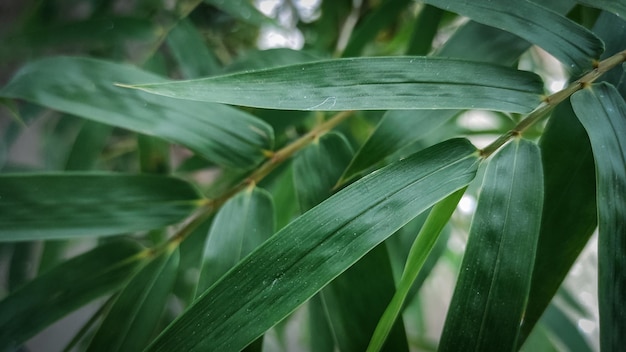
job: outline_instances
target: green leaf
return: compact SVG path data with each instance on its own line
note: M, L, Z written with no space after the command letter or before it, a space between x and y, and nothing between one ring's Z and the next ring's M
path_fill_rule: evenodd
M11 350L16 348L23 342L52 323L87 303L112 291L124 284L129 277L143 262L145 255L140 253L141 248L134 242L128 241L114 241L96 248L84 254L69 260L39 276L0 301L0 350Z
M167 44L170 51L178 63L179 68L184 77L188 79L208 76L212 75L221 70L219 63L213 54L206 45L200 33L189 19L183 19L169 32L167 39Z
M174 283L179 261L179 253L177 248L171 248L166 252L153 259L132 278L119 294L89 345L88 351L140 351L145 347L156 332L156 329Z
M595 176L593 169L593 158L588 138L582 126L577 120L568 100L556 107L540 140L540 145L544 175L544 201L541 226L527 307L521 329L520 344L524 341L540 318L591 236L596 226Z
M465 191L465 187L450 195L434 206L424 224L411 248L402 276L397 286L397 290L379 322L367 348L368 351L379 351L383 345L395 321L397 321L408 294L419 274L431 251L437 242L439 235L450 218Z
M317 55L311 52L303 50L296 50L285 48L274 48L276 49L258 50L250 50L237 57L235 61L225 68L225 73L230 73L240 71L264 69L320 60L321 58Z
M569 351L576 352L592 352L593 350L582 334L577 325L566 315L564 311L554 304L550 304L541 319L542 324L551 331Z
M146 82L163 81L163 78L130 66L86 58L55 57L31 62L21 69L0 92L0 96L22 99L57 110L99 122L158 137L187 146L210 160L225 166L248 168L264 160L263 150L272 149L273 133L268 125L246 113L223 105L191 102L183 104L178 101L113 86L117 82Z
M502 351L515 350L520 325L526 306L540 225L543 191L543 179L539 149L534 143L521 139L517 139L505 146L489 161L471 227L468 241L455 290L447 316L439 347L440 351L453 351L464 350L479 351L488 349Z
M506 1L474 0L470 1L466 0L452 2L443 0L425 0L425 2L437 7L466 16L475 21L510 32L528 41L541 47L571 69L582 71L592 68L593 61L599 58L603 50L603 42L588 30L563 16L536 3L526 0L512 2Z
M411 110L392 110L386 112L374 131L367 140L361 147L344 172L339 182L340 185L346 182L366 171L390 155L404 147L426 136L460 112L457 110L415 111Z
M338 179L341 173L352 157L353 152L348 142L343 135L332 132L325 135L298 153L293 163L293 176L294 184L301 211L305 212L312 208L331 195L333 187Z
M218 212L212 224L205 244L196 296L200 295L205 291L244 257L256 248L274 233L274 207L270 194L263 190L256 187L251 187L233 197Z
M592 7L604 10L615 14L623 19L626 18L626 1L622 0L576 0L580 3Z
M468 184L474 178L478 164L478 152L467 140L455 139L433 146L364 178L339 192L292 222L248 256L207 291L148 348L153 351L168 351L173 348L188 350L240 350L293 311L361 257L411 219L443 198Z
M97 162L98 158L111 134L113 127L92 121L84 121L76 138L68 156L65 169L68 170L89 170L93 168Z
M359 55L368 42L373 41L381 30L388 27L397 21L399 15L411 2L411 0L386 0L364 17L356 27L351 36L349 41L342 54L342 57L351 57Z
M127 86L155 94L183 99L205 101L264 108L294 110L363 110L442 109L463 108L487 109L517 112L528 112L538 104L542 85L541 80L534 74L490 64L449 59L422 57L380 57L327 60L195 80L166 83L144 84Z
M626 331L626 309L623 304L626 300L626 273L623 269L626 265L626 192L626 104L615 87L604 82L589 89L580 90L571 97L573 109L589 135L596 165L599 233L598 246L598 287L600 322L600 343L602 351L620 351L626 342L623 331Z
M0 241L22 241L27 240L112 235L142 230L156 229L181 220L201 203L200 196L191 185L179 179L169 177L142 175L80 173L57 173L55 174L20 174L0 175Z
M388 254L384 245L379 245L324 288L320 293L321 305L310 305L308 310L321 309L325 314L340 351L361 351L365 349L378 320L385 309L385 305L391 298L395 290L395 286ZM294 182L302 211L307 211L331 195L333 187L345 167L351 159L352 151L344 136L333 132L323 136L298 154L293 162ZM389 351L409 350L401 321L395 327L392 338L386 346Z
M444 11L429 5L424 5L418 14L413 29L406 53L408 55L427 55L432 47L432 42L437 32L439 24L444 13Z

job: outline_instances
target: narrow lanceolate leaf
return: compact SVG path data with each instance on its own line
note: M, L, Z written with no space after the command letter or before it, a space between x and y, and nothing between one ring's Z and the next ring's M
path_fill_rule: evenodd
M331 195L333 187L341 174L342 171L351 159L353 153L351 148L344 136L333 132L325 135L301 151L294 160L293 165L293 177L296 193L300 206L301 212L305 212L312 208Z
M136 243L128 241L115 241L99 247L89 252L74 258L48 271L22 287L0 301L0 350L15 350L23 342L57 320L95 299L104 295L121 286L140 265L145 256L137 255L141 249Z
M566 101L556 107L540 140L544 178L544 201L541 226L527 307L522 325L519 344L521 345L539 320L569 271L588 241L596 227L596 207L594 162L588 137L572 110L570 103Z
M205 77L214 74L220 70L221 68L216 58L206 45L199 31L189 19L181 19L168 35L167 40L167 44L172 54L176 60L179 68L184 77L188 79L194 78Z
M513 33L526 40L541 47L570 68L582 71L591 68L594 60L599 58L603 50L603 42L588 30L563 16L536 3L526 0L512 2L506 1L474 0L470 1L464 0L451 2L443 0L425 0L425 2L449 11L455 12L468 17L475 21Z
M223 275L240 261L244 257L256 248L274 233L274 205L270 194L259 188L253 187L245 190L228 201L220 210L213 221L205 244L196 294L198 296L211 286Z
M623 333L626 329L626 309L623 304L626 300L626 275L623 269L626 267L626 198L626 104L616 89L611 85L605 83L580 91L572 96L572 107L589 135L596 165L599 237L598 244L598 288L600 320L600 344L603 351L620 351L626 342L626 338Z
M182 104L178 101L117 87L114 83L163 82L163 78L127 65L85 58L56 57L34 61L22 68L0 92L0 96L26 100L46 107L103 123L162 138L190 148L210 160L225 166L249 168L264 159L263 150L272 149L273 132L267 124L242 111L224 105L192 102Z
M576 0L580 3L592 7L601 9L606 11L611 12L624 19L626 18L626 1L622 0Z
M157 333L156 328L159 322L175 279L179 261L178 248L173 248L155 258L133 277L119 294L89 345L88 351L141 351L148 343L151 337Z
M521 139L516 139L501 149L488 164L476 211L473 219L465 254L439 346L440 351L479 351L488 350L508 351L515 350L520 325L526 306L540 225L543 193L543 179L539 149L531 142Z
M380 320L372 337L367 350L370 351L379 351L383 345L394 323L400 314L405 301L410 290L418 276L431 251L437 242L439 235L455 210L465 190L464 188L457 191L446 198L433 207L421 230L412 246L401 278L396 292Z
M364 178L339 192L289 224L243 260L209 289L150 346L150 351L169 351L173 349L234 351L242 349L269 328L284 318L369 251L414 217L451 193L465 186L474 178L479 160L477 151L467 140L455 139L433 146Z
M16 174L0 176L0 241L20 241L27 240L112 235L135 231L159 228L181 220L200 204L201 200L195 189L189 184L179 179L169 177L140 175L72 173L58 173L54 174Z
M527 112L537 105L542 86L541 80L534 74L490 64L449 59L424 57L381 57L328 60L195 80L166 83L144 84L130 86L147 92L176 98L264 108L294 110L345 110L436 109L469 108L521 112Z
M339 350L347 352L352 351L363 351L366 347L379 319L395 290L395 284L388 254L385 245L381 244L368 253L355 264L326 286L319 294L321 298L321 305L309 304L310 313L313 309L321 309L336 341ZM300 152L293 162L294 174L294 182L302 211L307 211L331 195L333 186L352 157L352 152L346 139L341 135L330 132ZM402 323L398 322L386 347L390 351L398 351L408 350L407 340Z

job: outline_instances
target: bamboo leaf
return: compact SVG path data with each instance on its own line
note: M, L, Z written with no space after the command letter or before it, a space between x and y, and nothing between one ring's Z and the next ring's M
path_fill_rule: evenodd
M249 168L264 159L263 150L272 149L273 133L267 124L239 110L218 104L195 103L182 104L178 101L134 91L126 90L113 85L117 82L147 82L164 81L162 77L151 74L133 67L109 62L85 58L56 57L31 62L21 69L0 92L0 96L26 100L46 107L103 123L158 137L187 146L210 160L225 166Z
M561 342L566 347L568 351L577 352L591 352L593 350L582 334L577 325L566 315L564 311L554 304L550 304L542 317L541 321L545 327L551 331Z
M341 351L361 351L365 349L378 320L385 309L385 305L392 297L395 287L389 257L384 245L379 245L324 288L319 294L321 298L321 305L309 305L309 310L320 309L325 313L327 321ZM293 162L294 182L302 211L309 210L331 195L333 186L352 157L352 151L344 136L336 133L328 133L299 153ZM402 321L397 323L386 348L390 351L408 350Z
M124 284L129 277L143 262L145 256L139 254L140 248L135 242L127 241L114 241L96 248L89 252L69 260L37 277L0 301L0 350L12 350L44 328L59 319L87 303L112 291Z
M406 54L411 55L427 55L432 47L432 42L437 32L439 24L444 13L444 11L429 5L424 5L424 6L417 15L410 40L407 49Z
M397 290L379 322L367 348L368 351L379 351L383 345L395 321L397 321L410 290L411 289L428 257L437 242L439 235L455 210L466 188L463 188L450 195L434 206L424 224L411 248L401 279L397 286Z
M541 80L533 74L490 64L449 59L422 57L385 57L381 58L362 58L327 60L195 80L126 86L155 94L183 99L214 102L264 108L290 110L342 110L429 109L474 108L519 112L527 112L537 105L542 86Z
M556 107L540 140L540 144L544 174L544 201L541 226L527 307L521 329L520 344L524 341L540 318L591 236L596 226L595 176L593 170L593 157L588 138L582 126L577 120L568 100Z
M599 58L603 50L603 42L590 31L561 15L533 2L526 0L511 2L506 1L474 0L470 1L466 0L452 2L441 0L425 0L425 2L434 6L466 16L475 21L510 32L528 41L541 47L571 69L582 71L592 68L593 61Z
M411 219L444 197L468 184L475 175L478 164L477 150L468 141L457 139L438 144L366 177L339 192L292 222L258 248L224 276L206 292L150 346L149 351L168 351L173 348L188 350L240 350L293 311L361 257Z
M90 343L88 351L140 351L146 346L155 333L158 324L175 279L179 261L179 253L177 248L173 248L155 258L138 272L122 290L107 314Z
M244 22L259 26L264 25L277 25L275 20L266 16L256 8L250 0L204 0L204 2L214 6L234 17Z
M20 241L38 239L67 238L85 236L103 236L159 228L182 219L201 203L200 196L191 185L181 180L169 177L140 175L79 173L24 174L0 175L0 241Z
M490 161L487 167L476 211L472 223L463 262L439 346L440 351L453 351L464 350L479 351L487 349L506 351L515 349L520 325L526 306L540 225L543 191L543 179L539 149L531 142L521 139L517 139L502 148Z
M226 203L217 214L212 224L205 244L196 296L200 295L216 282L223 275L274 233L275 222L274 207L270 194L261 189L254 187L241 192Z
M200 33L189 19L182 19L170 32L167 38L167 44L172 54L176 60L183 76L188 79L208 76L216 73L221 69L217 60L213 54L206 45Z
M589 89L582 90L572 95L572 107L588 134L590 139L596 166L596 183L597 187L599 236L598 243L598 288L600 319L600 346L603 351L619 351L623 347L626 340L622 332L626 330L626 309L623 304L626 300L626 274L623 269L626 265L626 194L626 104L616 89L608 83L601 83Z

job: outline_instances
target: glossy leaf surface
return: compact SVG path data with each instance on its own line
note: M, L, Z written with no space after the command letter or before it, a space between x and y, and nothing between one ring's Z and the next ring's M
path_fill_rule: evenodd
M506 1L474 0L462 0L453 2L442 0L425 0L430 4L468 17L475 21L510 32L528 41L541 47L572 69L585 70L591 68L594 59L598 59L603 50L603 42L590 31L561 15L533 2L526 0L512 2Z
M263 150L272 149L273 133L268 125L246 113L224 105L193 102L182 104L178 101L117 87L114 83L160 82L163 78L130 66L104 61L85 58L56 57L31 62L21 69L0 92L0 96L22 99L60 111L103 123L162 138L186 146L201 154L208 159L226 166L248 168L264 159Z
M625 338L622 332L626 330L626 309L623 304L626 300L626 276L623 269L626 265L626 196L626 104L616 89L611 84L603 83L575 93L572 97L572 107L589 135L596 165L599 233L598 246L598 296L600 319L600 344L603 351L618 351L624 346Z
M498 110L516 112L528 112L537 105L542 86L541 81L536 75L495 65L449 59L421 57L385 57L381 58L363 58L328 60L195 80L166 83L144 84L129 86L154 94L183 99L214 102L264 108L294 110L336 110L435 109L470 108Z
M190 350L240 350L302 304L361 257L411 219L449 194L463 187L473 179L478 165L478 156L475 148L467 140L457 139L444 142L425 150L358 181L325 201L289 224L241 262L206 292L152 344L149 350L155 351L179 348ZM236 294L231 290L236 287Z
M468 241L455 290L447 316L439 347L440 351L451 351L466 350L479 351L487 349L500 350L515 350L519 329L526 306L540 225L543 191L543 177L539 150L534 143L521 139L516 139L505 146L494 155L487 167L471 227Z
M21 241L25 240L112 235L158 228L171 224L182 219L198 206L201 200L195 189L189 184L179 179L169 177L140 175L80 173L58 173L54 174L17 174L0 176L0 241Z

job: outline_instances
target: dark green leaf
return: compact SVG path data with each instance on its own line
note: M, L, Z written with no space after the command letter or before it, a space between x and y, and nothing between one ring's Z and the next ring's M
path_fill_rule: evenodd
M417 16L410 41L406 53L408 55L427 55L432 47L432 42L437 32L439 24L444 13L444 11L429 5L425 5L420 11Z
M419 274L431 251L437 242L439 235L450 218L465 191L465 187L452 194L434 206L424 224L410 250L402 276L397 286L397 290L385 311L378 324L367 349L369 351L379 351L383 345L395 321L397 321L408 294Z
M113 304L89 345L88 351L140 351L147 345L153 335L158 324L175 279L179 261L179 253L177 248L171 248L164 253L155 258L138 272L122 290Z
M241 111L224 105L192 102L182 104L178 101L117 87L113 83L146 82L164 81L162 77L142 71L134 67L86 58L55 57L32 62L23 67L0 92L1 96L22 99L54 109L85 118L173 141L193 149L210 160L226 166L249 168L264 159L263 150L272 149L273 133L268 125Z
M146 256L140 253L140 248L136 243L128 241L115 241L97 248L80 256L74 258L44 273L0 301L0 350L12 350L50 324L87 303L123 285L130 276L142 263Z
M384 245L379 245L328 285L319 293L323 306L310 305L309 309L323 309L340 351L363 351L366 347L386 304L392 297L395 287L389 258ZM293 163L294 173L294 182L302 211L307 211L331 195L333 186L352 157L352 150L343 136L335 133L330 133L323 136L298 154ZM408 350L402 322L398 322L386 347L390 351Z
M0 175L0 241L21 241L25 240L112 235L135 231L159 228L182 219L201 203L200 196L191 185L181 180L169 177L142 175L70 173L58 173L56 174L22 174Z
M574 115L569 100L556 107L540 140L544 175L544 201L541 226L527 307L521 330L520 345L529 334L540 318L591 236L596 226L595 176L593 169L593 158L588 138L583 128Z
M464 0L452 2L443 0L425 0L425 2L449 11L452 11L470 18L477 22L508 31L546 50L571 69L583 71L591 68L594 60L599 58L603 50L603 42L588 30L563 16L542 6L527 0L510 2L506 1L474 0L470 1Z
M468 141L456 139L438 144L366 177L339 192L289 224L248 256L206 292L152 344L149 350L240 350L293 311L361 257L411 219L443 198L468 184L474 178L478 164L478 152Z
M520 326L527 301L540 225L543 191L543 177L539 150L534 143L521 139L516 139L503 147L490 161L487 167L475 214L472 223L468 241L455 290L447 316L439 347L440 351L454 351L463 350L476 351L489 350L508 351L515 350Z
M255 187L251 187L240 193L228 201L217 214L212 224L205 244L196 296L200 295L205 291L244 257L256 248L274 233L274 208L271 196L265 191Z
M248 23L259 26L264 25L275 25L277 24L275 20L266 16L256 8L250 0L204 0L205 3L212 5L227 13L235 18Z
M92 121L84 121L74 143L67 160L65 170L90 170L95 166L99 155L102 151L112 131L112 127L107 125Z
M490 64L449 59L421 57L381 57L328 60L188 81L134 85L130 87L161 95L183 99L205 101L264 108L294 110L332 110L439 109L466 108L498 110L516 112L528 112L538 104L542 85L541 80L534 74Z
M623 333L626 329L626 308L623 303L626 302L626 273L623 269L626 265L626 192L626 104L614 86L604 83L579 91L572 96L572 107L588 134L590 139L596 166L599 234L598 245L598 287L600 322L600 343L602 351L620 351L626 342L626 338Z
M259 50L251 50L241 55L231 64L225 68L225 72L231 73L232 72L263 69L283 66L320 60L320 57L308 51L298 50L294 50L286 48L275 48L277 49Z
M178 66L183 76L188 79L209 76L214 74L221 69L217 60L210 50L209 50L200 34L191 21L183 18L169 34L167 38L167 44L172 54L178 63Z

